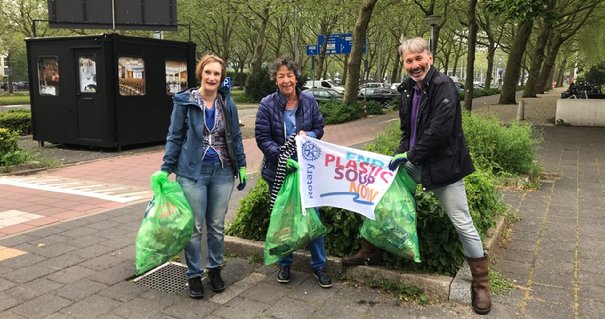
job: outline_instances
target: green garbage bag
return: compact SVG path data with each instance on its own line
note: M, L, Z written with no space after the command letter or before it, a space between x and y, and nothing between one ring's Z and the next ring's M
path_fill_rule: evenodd
M301 198L299 188L299 177L298 164L296 163L297 170L289 174L285 179L283 184L280 189L271 213L269 226L266 237L264 252L264 262L266 266L274 263L296 250L305 246L310 242L326 232L326 228L321 222L316 210L313 208L302 209Z
M179 184L168 180L167 174L157 173L151 176L151 185L154 195L148 205L136 238L135 251L136 274L139 275L168 261L186 247L193 232L194 220L191 208Z
M409 258L418 263L421 263L416 224L416 211L415 194L416 184L401 165L394 180L394 181L375 208L375 220L365 219L360 231L361 237L378 247L398 256Z

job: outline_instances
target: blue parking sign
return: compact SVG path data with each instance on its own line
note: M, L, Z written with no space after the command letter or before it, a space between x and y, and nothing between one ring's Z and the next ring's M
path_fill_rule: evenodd
M227 78L226 76L223 82L223 87L226 87L228 90L230 94L231 88L231 79L228 75Z

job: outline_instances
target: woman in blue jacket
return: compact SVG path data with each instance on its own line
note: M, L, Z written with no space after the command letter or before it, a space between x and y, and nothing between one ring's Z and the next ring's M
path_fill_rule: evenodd
M320 140L323 135L323 117L319 110L318 104L313 95L299 90L296 86L301 77L300 67L290 58L283 57L277 59L273 64L270 71L271 79L276 83L277 91L263 98L256 115L255 134L257 145L264 155L261 175L268 182L270 191L275 181L280 148L292 134L306 135ZM326 270L326 260L323 235L309 243L309 249L311 253L311 265L315 277L322 288L329 288L333 284ZM293 259L292 254L279 261L280 266L276 280L281 283L287 283L290 279L290 269Z
M205 55L196 66L196 76L200 82L200 87L186 90L178 93L173 97L174 105L161 170L167 174L175 173L193 212L195 223L193 234L185 250L185 256L188 269L187 273L190 298L201 298L205 295L201 280L203 272L201 261L201 241L203 224L207 229L207 257L206 266L212 291L219 292L225 289L220 273L223 262L224 236L224 220L234 183L234 178L239 176L238 190L243 190L246 182L246 162L236 106L225 89L221 87L226 75L226 65L222 59L213 55Z

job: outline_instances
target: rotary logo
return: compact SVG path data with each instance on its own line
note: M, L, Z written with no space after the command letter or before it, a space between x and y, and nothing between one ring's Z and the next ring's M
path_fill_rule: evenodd
M313 161L317 160L320 156L321 155L321 151L319 147L314 143L309 141L302 143L302 154L304 159L308 161Z

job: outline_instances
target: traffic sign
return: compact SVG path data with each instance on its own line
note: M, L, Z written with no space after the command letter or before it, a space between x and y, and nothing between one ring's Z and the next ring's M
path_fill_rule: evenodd
M330 55L335 54L350 54L352 49L352 33L341 33L339 34L330 34L327 40L326 47L326 54ZM326 35L320 34L318 36L317 45L306 45L306 55L311 56L319 55L323 43ZM364 38L363 52L366 53L366 43Z
M223 87L226 87L230 93L231 91L231 78L228 76L226 76L223 82Z
M307 45L306 48L306 54L309 56L314 56L319 54L319 46L317 45Z

